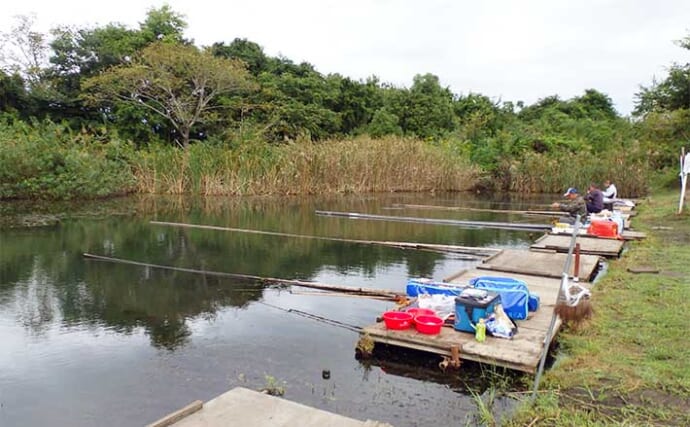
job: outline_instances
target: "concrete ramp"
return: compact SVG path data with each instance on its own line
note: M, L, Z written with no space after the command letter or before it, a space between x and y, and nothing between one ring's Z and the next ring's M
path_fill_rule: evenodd
M334 427L393 427L389 424L372 421L362 421L313 408L281 398L238 387L227 392L202 405L198 404L189 406L188 414L181 413L184 409L171 414L147 426L148 427L219 427L232 426L255 427L321 427L325 426Z

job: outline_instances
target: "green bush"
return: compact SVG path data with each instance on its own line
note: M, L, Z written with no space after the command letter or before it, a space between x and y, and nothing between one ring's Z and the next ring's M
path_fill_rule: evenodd
M129 165L134 153L132 146L117 139L108 140L107 135L98 137L84 132L75 133L65 126L48 122L28 124L21 122L9 123L5 121L0 124L0 199L68 199L101 197L129 192L133 188L134 177Z

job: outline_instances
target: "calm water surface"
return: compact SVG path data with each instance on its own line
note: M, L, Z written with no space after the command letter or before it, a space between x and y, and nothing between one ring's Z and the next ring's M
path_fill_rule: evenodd
M258 390L273 381L284 388L287 399L355 418L386 421L398 426L442 426L471 424L477 411L466 385L476 383L477 368L444 375L414 355L406 356L363 363L353 357L358 334L275 308L295 309L354 325L365 326L393 304L365 299L297 294L288 289L245 281L83 259L83 252L180 267L327 282L336 284L403 290L408 277L430 277L439 280L475 263L448 255L339 242L166 227L149 224L151 220L184 222L353 239L387 240L494 247L526 247L536 237L524 232L468 229L446 226L330 218L313 215L315 209L408 216L499 221L540 222L544 219L514 215L391 208L397 203L500 208L524 208L546 200L484 200L461 194L427 195L395 195L327 198L258 198L228 199L130 198L70 208L73 216L49 227L0 230L0 426L124 426L145 424L196 399L208 400L238 385ZM5 206L3 212L34 208ZM330 380L321 378L324 369L331 370ZM499 401L497 406L509 407L511 402ZM114 210L126 215L105 214Z

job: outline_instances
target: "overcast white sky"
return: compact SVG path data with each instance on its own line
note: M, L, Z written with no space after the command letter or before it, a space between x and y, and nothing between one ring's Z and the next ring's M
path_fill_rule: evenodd
M13 15L35 13L39 29L43 31L58 25L94 26L117 22L133 27L143 20L148 9L168 3L176 12L184 14L189 25L186 36L202 46L241 37L259 43L269 55L281 54L296 62L309 61L322 73L338 73L355 78L377 75L382 81L409 87L415 74L433 73L456 94L479 92L496 100L532 102L555 93L564 99L579 95L589 87L608 93L621 114L628 114L633 107L633 97L640 84L649 84L653 76L663 77L668 64L690 62L690 53L672 43L690 33L690 0L579 0L575 1L531 0L462 1L458 0L253 0L238 1L180 0L159 1L135 0L98 1L90 0L22 0L3 5L0 20L0 31L9 31Z

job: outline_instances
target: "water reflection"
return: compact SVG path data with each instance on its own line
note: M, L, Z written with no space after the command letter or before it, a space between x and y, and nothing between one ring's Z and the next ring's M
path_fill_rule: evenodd
M362 368L353 358L356 336L347 331L339 332L261 305L256 300L301 310L364 326L386 308L386 303L357 299L300 296L281 292L264 283L83 259L84 252L176 267L401 290L407 278L423 276L438 279L473 263L451 259L442 254L340 242L156 226L149 223L150 219L362 240L380 240L502 247L524 247L531 239L526 233L501 230L477 230L419 224L362 221L314 216L314 209L385 213L393 203L463 204L462 195L392 195L374 197L199 199L156 197L133 198L75 206L56 205L39 211L63 218L59 225L32 229L0 230L0 339L11 349L0 360L7 368L0 376L0 388L10 383L16 392L0 413L0 425L32 425L50 419L50 410L36 412L27 397L41 389L62 405L84 404L80 392L63 393L67 383L82 391L93 381L105 390L100 378L106 378L111 391L91 390L92 416L104 411L114 416L112 425L141 424L188 402L191 389L203 394L193 397L207 399L237 384L240 375L260 385L266 372L292 382L291 399L360 418L362 404L370 408L363 416L407 424L369 405L383 397L376 388L360 390L362 379L351 373ZM338 401L316 399L304 380L305 372L320 372L326 363L339 383ZM153 388L166 397L154 401L149 396L142 411L113 412L112 397L124 402L150 395ZM491 213L424 212L424 216L489 220L497 216ZM415 385L385 378L412 394ZM168 375L181 369L199 381ZM63 419L66 425L88 425L85 419ZM4 207L3 214L17 214L27 207ZM46 382L57 385L53 394L45 388ZM104 215L104 209L123 213L116 216ZM238 372L231 379L217 372ZM68 219L62 209L78 213ZM179 368L165 368L168 359ZM474 198L476 206L490 203ZM442 386L432 392L445 396ZM103 371L119 365L117 373ZM400 215L423 215L404 211Z

